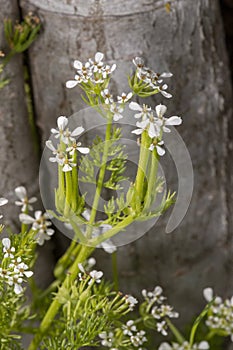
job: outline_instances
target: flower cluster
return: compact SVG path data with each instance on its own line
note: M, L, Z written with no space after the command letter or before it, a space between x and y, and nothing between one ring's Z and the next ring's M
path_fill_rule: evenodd
M182 124L182 120L179 116L174 116L167 118L163 117L167 110L166 106L161 104L156 106L155 109L156 115L151 111L151 107L145 105L141 106L137 102L132 102L128 105L130 109L137 112L135 115L135 118L141 118L141 120L136 123L137 128L131 132L137 135L141 135L145 130L151 139L151 143L148 149L152 151L156 148L157 152L160 156L164 155L165 151L162 147L164 143L162 137L163 132L169 133L170 131L169 126L176 126Z
M143 82L149 87L154 90L156 90L161 93L164 97L169 98L173 97L172 96L172 95L166 91L168 87L167 84L163 84L163 79L172 77L173 74L169 72L159 73L154 72L154 71L147 67L146 67L143 59L139 57L135 57L133 60L134 65L138 68L137 69L136 74L139 80Z
M66 87L68 88L72 88L76 86L78 84L85 84L89 83L96 84L100 84L104 83L104 80L108 78L111 73L116 69L116 63L111 66L103 62L104 56L104 54L100 52L96 52L94 60L90 58L87 62L83 63L79 60L75 60L73 65L74 67L77 71L74 80L70 80L66 82Z
M13 287L16 294L22 293L23 289L22 284L25 278L25 277L29 278L34 274L29 269L28 265L24 263L20 257L15 257L16 249L11 244L11 240L8 238L3 238L2 241L3 260L0 269L0 276L8 285Z
M208 342L204 341L202 341L199 343L193 344L192 346L186 341L182 344L174 343L173 342L171 346L169 343L165 342L160 345L158 350L207 350L209 349L209 345Z
M52 224L50 220L48 220L50 216L48 215L50 214L46 213L42 214L42 211L36 211L35 213L35 217L33 217L27 214L23 213L22 212L19 216L20 221L24 224L28 225L32 225L32 230L36 232L35 238L36 240L39 245L43 245L45 240L49 240L54 233L54 230L50 227Z
M146 334L144 330L138 330L133 320L130 320L126 322L128 323L122 325L121 329L116 329L115 331L116 335L112 332L103 332L99 334L99 336L101 340L101 345L102 345L111 349L112 350L117 350L120 345L120 344L124 344L124 347L133 348L131 347L136 348L139 350L145 350L145 348L140 347L146 342L147 342Z
M85 147L81 147L81 142L76 143L75 137L77 137L84 132L84 127L77 127L71 132L67 126L68 124L68 118L64 116L59 116L57 122L58 130L53 128L52 127L51 132L56 139L60 137L61 144L56 149L51 140L46 141L46 146L53 152L53 157L48 158L51 162L55 162L62 166L62 171L67 172L72 171L72 168L77 165L74 159L77 150L78 151L83 154L89 153L89 148Z
M206 288L203 292L205 299L209 302L213 301L209 309L206 324L211 330L224 334L231 337L231 341L233 342L233 296L229 299L223 301L221 297L214 295L212 288Z
M157 330L160 333L165 336L167 336L167 325L166 318L175 318L179 317L179 316L178 312L173 311L173 307L169 305L164 303L166 299L166 297L162 295L163 291L160 286L156 286L153 291L151 291L147 292L145 289L141 291L146 303L145 308L146 306L146 312L150 314L157 322L156 324Z

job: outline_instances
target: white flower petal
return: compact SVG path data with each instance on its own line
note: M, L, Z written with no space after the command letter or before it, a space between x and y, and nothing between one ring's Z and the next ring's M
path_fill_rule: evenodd
M69 164L65 164L62 169L64 172L67 172L72 170L72 168Z
M47 140L46 143L46 145L51 151L56 152L56 149L53 144L51 140Z
M98 63L103 60L104 56L104 54L100 52L97 52L95 55L95 61Z
M8 199L4 198L0 198L0 206L2 206L8 203Z
M156 148L158 155L163 156L165 154L165 150L161 147L158 145L156 145Z
M161 105L158 105L155 107L156 113L159 118L163 117L163 116L166 112L167 111L167 107L165 105L159 104Z
M152 138L153 138L157 136L158 136L158 134L155 128L155 125L152 123L149 124L148 135Z
M203 291L203 295L207 302L211 302L209 301L213 300L213 289L209 287L207 289L206 287Z
M17 284L15 284L14 287L14 291L17 295L23 292L23 289L21 285Z
M8 250L10 248L11 244L11 242L9 238L3 238L2 241L3 246Z
M80 153L84 154L88 154L90 151L90 149L86 147L77 147L77 149Z
M81 70L83 66L82 62L78 61L80 60L75 60L73 65L75 69L80 70Z
M20 186L16 188L15 189L15 193L18 198L22 200L26 197L27 197L27 195L26 188L24 186Z
M203 350L208 350L209 349L209 345L207 341L201 341L198 346L198 349Z
M130 102L129 107L131 110L140 111L142 111L142 108L138 103L134 102Z
M85 129L82 127L77 127L71 134L71 136L76 137L74 136L79 136Z
M31 197L28 201L28 203L32 204L33 203L37 202L37 198L35 197Z
M142 134L143 130L144 129L136 129L130 132L137 135L138 135Z
M31 271L24 271L24 275L28 278L30 278L33 274L33 272Z
M176 116L172 116L172 117L165 119L165 125L178 125L182 124L182 119L180 117Z
M165 342L160 345L158 350L172 350L172 348L169 343Z
M28 215L23 213L22 212L19 216L19 220L23 223L26 224L33 224L35 221L35 219Z
M58 117L57 121L57 125L59 129L60 130L64 130L65 128L68 124L68 118L64 116L59 116L61 117Z
M174 75L170 72L165 72L159 75L161 76L158 77L165 78L169 78L173 76Z
M169 93L163 90L160 90L161 94L165 97L168 98L172 98L172 94Z
M36 220L39 220L40 219L42 215L42 211L38 210L36 211L35 212L35 216Z
M66 88L70 88L68 89L74 88L77 84L78 86L78 81L76 80L70 80L66 82Z

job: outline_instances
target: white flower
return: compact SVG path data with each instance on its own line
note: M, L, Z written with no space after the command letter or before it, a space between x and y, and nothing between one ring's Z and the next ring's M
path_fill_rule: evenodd
M140 122L137 122L136 125L139 128L134 130L133 129L132 133L139 135L143 133L143 131L147 130L149 137L152 138L159 137L160 133L160 129L156 120L153 116L153 114L151 114L149 118Z
M110 106L110 110L113 114L113 120L116 121L117 121L123 118L124 117L120 114L122 113L124 109L120 106L119 106L114 103Z
M19 215L20 221L24 223L25 224L32 224L32 229L36 231L37 231L35 238L36 238L37 242L39 245L43 245L45 240L49 240L54 233L54 230L49 227L53 224L48 220L49 216L46 212L43 215L41 211L36 211L35 214L35 218L23 213Z
M156 303L162 304L163 302L166 298L162 295L163 291L163 290L160 286L156 286L153 291L149 291L148 293L146 289L142 290L142 294L146 301L147 300L149 302L153 301L154 302L158 302Z
M79 147L81 146L81 142L78 142L74 141L71 146L69 146L66 150L70 155L74 155L75 151L78 151L83 154L88 154L90 151L90 149L86 147Z
M113 66L106 65L103 69L103 73L102 71L103 77L104 79L108 77L107 76L114 72L116 68L116 64L111 65Z
M63 166L62 170L63 172L67 172L72 171L72 168L75 167L76 167L76 163L74 163L72 158L65 158L64 163L63 161Z
M124 325L122 326L123 334L125 335L132 336L134 332L137 332L137 329L136 325L135 325L133 320L128 320L130 321L127 321L126 325Z
M23 212L28 209L31 210L33 210L33 206L31 204L35 203L37 200L37 198L36 197L28 198L26 189L24 186L20 186L16 188L15 189L15 193L16 195L20 200L15 201L15 204L18 206L22 206L21 211Z
M142 69L144 66L144 60L140 57L136 57L133 59L133 63L138 69Z
M130 295L125 295L125 298L128 305L129 303L129 307L132 311L133 310L135 306L138 302L138 300L134 297Z
M199 343L198 344L196 343L191 346L190 347L189 342L186 341L182 344L180 344L173 342L171 346L169 343L165 342L160 345L158 350L207 350L209 349L209 345L208 342L204 341L202 341Z
M53 128L51 129L51 133L53 134L55 138L57 138L61 137L61 140L66 144L68 144L71 140L71 142L75 140L74 137L76 137L80 135L84 130L84 128L83 127L79 127L75 128L76 129L71 132L68 128L66 128L68 124L68 118L64 116L60 116L59 118L58 116L57 122L58 130ZM53 152L58 151L54 148L53 150L51 145L51 143L50 145L47 145Z
M103 62L104 54L100 52L98 52L95 54L95 58L94 61L91 59L89 59L89 61L91 64L94 72L102 73L100 72L102 72L102 68L104 63Z
M16 248L11 246L11 240L8 238L3 238L2 241L3 248L4 258L14 258L15 249Z
M99 336L101 340L101 344L106 347L112 347L114 339L114 334L112 332L106 333L108 332L103 332L99 334Z
M102 271L92 270L89 274L92 279L93 280L97 283L100 283L101 281L102 276L103 278L103 273ZM89 284L91 282L90 280Z
M157 142L151 144L149 148L150 151L153 151L155 147L159 156L163 156L165 153L165 152L164 148L160 147L164 145L164 141L158 141L160 142L155 141Z
M8 203L8 199L4 198L0 198L0 206L2 206ZM4 216L0 214L0 219Z
M69 88L74 88L75 86L83 81L82 77L80 75L76 74L75 76L75 80L70 80L66 82L66 87Z
M141 106L137 103L135 102L130 102L129 107L132 110L140 112L138 113L137 113L133 116L138 119L138 118L142 118L142 120L144 120L149 116L151 111L151 107L148 107L148 106L144 104Z
M162 334L162 335L167 336L168 332L167 334L167 326L166 321L160 321L162 322L157 322L156 327L157 325L157 331Z
M181 118L177 116L173 116L168 118L165 118L164 115L166 113L167 109L168 108L164 105L160 105L162 104L155 106L156 114L157 114L156 123L160 126L161 126L164 132L170 132L170 129L166 126L176 126L182 124L182 120Z
M54 156L55 157L51 157L50 156L49 161L55 163L53 162L57 162L59 165L63 165L65 160L65 153L61 151L60 150L55 148L51 140L47 140L46 142L46 146L51 150Z
M110 94L108 89L103 89L105 90L101 91L101 94L104 99L105 103L105 104L109 104L113 102L113 98L111 94Z
M213 293L213 289L211 288L205 288L203 291L203 295L207 302L208 302L212 301L214 297Z
M117 96L117 99L119 103L125 103L129 101L132 97L133 96L132 92L127 93L129 94L123 93L122 92L121 96Z
M164 97L169 98L173 97L172 96L172 94L171 94L166 91L168 87L167 84L165 84L156 88L158 88L158 89Z
M21 285L23 281L23 279L20 275L14 274L14 275L9 277L7 281L7 282L10 286L14 286L14 291L17 295L23 292L23 287Z
M27 276L25 277L30 278L33 274L33 272L29 270L27 269L29 269L28 265L22 262L18 263L20 264L14 264L14 272L18 274L20 276Z
M96 266L96 259L94 257L90 257L87 261L87 265L88 269L92 268L95 264Z
M143 345L143 343L147 341L147 338L145 336L145 331L142 330L138 332L137 333L136 335L132 335L130 338L131 342L134 347L138 347L142 345Z

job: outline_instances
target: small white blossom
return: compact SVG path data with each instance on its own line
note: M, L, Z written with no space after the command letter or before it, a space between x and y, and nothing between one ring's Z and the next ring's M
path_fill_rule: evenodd
M15 294L19 294L23 292L23 287L21 285L23 281L23 279L20 275L14 274L13 276L9 276L8 281L7 279L7 283L11 286L14 286L14 290Z
M104 54L100 52L97 52L95 55L95 56L94 60L90 59L89 58L89 62L91 63L94 73L95 72L101 73L102 72L102 68L104 64L103 62Z
M113 344L114 340L114 334L112 332L106 333L108 332L103 332L99 334L100 340L101 338L101 344L106 347L110 347L111 348Z
M88 154L90 151L90 149L86 147L79 147L81 146L81 142L78 142L74 141L71 146L69 146L66 150L70 155L74 155L75 151L78 151L83 154Z
M87 265L88 269L89 269L96 265L96 259L94 257L90 257L87 261Z
M212 301L214 297L213 290L212 288L205 288L203 291L203 295L207 302L208 302Z
M121 96L117 96L117 99L119 103L125 103L129 101L132 97L133 96L132 92L127 93L129 94L123 93L122 92Z
M123 118L122 114L120 113L122 113L124 109L120 106L119 106L114 103L112 105L111 103L110 110L113 114L113 119L114 121L118 121Z
M28 209L31 210L33 210L33 206L31 204L35 203L37 200L37 198L36 197L28 198L27 192L25 187L24 186L20 186L16 188L15 189L15 193L19 200L15 201L15 204L18 206L22 206L21 211L23 212Z
M136 334L131 336L130 338L131 342L134 347L138 347L142 345L143 345L143 343L147 341L147 338L145 336L146 332L142 330L136 333Z
M8 238L3 238L2 241L3 248L4 258L14 258L15 249L16 248L11 246L11 240Z
M55 157L51 157L50 156L49 161L55 163L53 162L57 162L59 165L63 165L65 160L65 153L60 150L55 148L51 140L47 140L46 142L46 146L51 150L54 156Z
M141 120L145 120L151 113L151 107L148 106L144 104L141 107L138 103L134 102L130 102L129 107L132 110L140 112L138 113L137 113L133 116L138 119L141 118L143 119Z
M167 328L166 320L165 322L164 320L160 322L157 322L156 327L157 327L157 331L163 335L166 336L168 335Z
M105 90L101 91L101 94L104 99L105 104L109 104L113 103L113 97L110 93L108 89L103 89Z
M53 134L55 138L57 138L61 137L61 140L66 144L75 140L74 137L76 137L80 135L84 130L84 128L82 127L78 127L74 129L76 130L71 131L67 128L66 128L68 124L68 118L64 116L60 116L59 118L58 116L57 122L58 130L53 128L51 129L51 133ZM47 145L51 150L55 152L56 149L54 150L51 145Z
M163 290L160 286L156 286L153 291L146 292L148 291L144 289L142 290L142 294L145 299L146 300L151 303L151 301L156 302L160 304L162 304L165 299L166 301L166 298L162 295L163 291Z
M158 141L160 142L155 141L157 142L151 144L149 148L150 151L153 151L155 147L159 156L163 156L165 153L165 149L160 146L163 146L164 145L164 141Z
M36 238L37 242L39 245L43 245L45 240L49 240L54 233L54 230L48 227L52 225L51 221L48 220L49 216L46 212L43 215L41 211L36 211L35 214L35 218L23 213L19 215L20 221L25 224L31 224L33 230L37 231L35 238Z
M108 75L112 74L115 70L116 68L116 64L111 65L113 66L106 65L103 69L103 71L102 75L103 73L103 78L106 79Z
M103 273L102 271L92 270L89 274L92 279L93 280L97 283L100 283L101 281L102 276L103 278Z
M149 118L140 122L137 122L136 125L139 128L134 130L131 132L137 135L140 135L144 132L142 131L147 131L150 138L152 138L152 139L160 136L160 128L157 122L152 113L151 113Z
M157 114L156 123L162 128L164 132L170 132L170 129L166 127L169 126L177 126L183 123L181 118L177 116L173 116L168 118L165 118L164 115L166 113L167 109L168 108L164 105L160 104L155 107L156 113Z
M132 336L136 331L137 333L137 328L133 320L128 320L130 321L127 321L126 325L124 325L122 326L123 334L125 335Z
M138 300L134 297L130 295L125 295L125 298L128 305L129 303L129 307L132 311L137 303L138 305Z

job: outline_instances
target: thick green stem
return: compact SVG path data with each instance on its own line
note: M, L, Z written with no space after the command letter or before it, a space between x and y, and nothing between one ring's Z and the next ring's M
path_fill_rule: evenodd
M67 217L68 217L71 209L72 197L72 178L71 173L70 171L65 173L66 187L66 198L65 203L64 216Z
M108 121L106 129L106 133L105 138L103 155L102 160L102 165L99 172L99 175L97 183L96 190L92 206L89 223L91 225L93 224L95 220L99 202L103 185L104 178L106 169L106 165L108 157L108 153L110 144L109 142L111 138L112 118L108 118ZM87 229L87 239L89 239L91 235L92 232L92 228L90 225Z
M158 167L158 158L156 150L154 150L152 154L150 167L150 171L148 179L148 185L146 194L144 202L144 210L148 210L152 204L154 196L154 192L156 180L157 173Z
M61 290L62 292L62 287L69 287L69 284L74 281L77 277L79 270L78 263L82 262L87 259L87 257L91 254L94 249L95 248L85 247L87 246L82 246L80 253L79 253L70 269L69 270L60 290L58 292L57 296L53 301L50 306L39 327L38 332L33 339L30 345L29 346L28 350L37 350L40 343L43 337L46 333L51 325L54 319L58 312L61 305L59 302L59 294Z
M141 140L140 153L138 167L135 183L135 189L136 193L133 199L132 207L139 211L141 210L141 203L144 199L144 189L145 183L144 181L146 173L149 155L150 155L150 151L148 149L148 135L146 130L142 134Z

